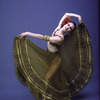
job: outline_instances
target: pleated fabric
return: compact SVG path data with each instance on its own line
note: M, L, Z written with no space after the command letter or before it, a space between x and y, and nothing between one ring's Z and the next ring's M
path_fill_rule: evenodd
M46 51L37 46L33 43L27 38L25 37L21 39L19 39L19 36L15 36L14 38L13 49L13 56L15 67L15 69L16 75L19 81L24 85L29 88L29 89L33 95L34 97L35 95L36 100L43 100L43 98L46 98L46 100L71 100L71 97L81 91L87 84L91 78L91 77L93 73L93 59L91 42L90 38L89 33L84 23L80 23L82 24L78 25L75 31L70 33L65 36L63 44L60 47L58 53L54 53ZM52 83L51 85L46 82L46 74L47 74L49 70L51 70L51 74L53 69L50 69L53 59L58 56L62 57L61 58L61 65L57 70L56 68L56 73L52 78Z

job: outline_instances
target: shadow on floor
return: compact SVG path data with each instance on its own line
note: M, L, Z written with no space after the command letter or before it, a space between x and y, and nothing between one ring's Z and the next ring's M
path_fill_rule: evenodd
M99 91L90 91L88 92L83 92L77 95L72 97L72 100L99 100Z

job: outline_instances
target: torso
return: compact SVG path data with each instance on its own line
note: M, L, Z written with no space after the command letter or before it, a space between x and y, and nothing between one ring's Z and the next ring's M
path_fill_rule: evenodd
M60 34L56 32L55 34L51 35L52 36L58 36L63 40L59 43L56 43L48 41L47 45L48 51L53 52L58 52L59 48L62 44L64 40L63 36L62 35L58 35Z

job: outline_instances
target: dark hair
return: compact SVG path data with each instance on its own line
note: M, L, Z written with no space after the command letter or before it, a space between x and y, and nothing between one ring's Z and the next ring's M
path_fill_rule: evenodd
M76 23L72 21L72 22L69 23L73 23L74 27L72 31L70 32L73 32L76 28Z
M61 28L65 25L69 23L73 23L74 27L74 29L70 32L73 32L76 28L76 23L71 20L70 17L67 17L62 21Z
M76 23L71 20L70 17L67 17L62 21L61 28L65 25L69 23L73 23L74 27L72 31L70 31L73 32L76 28ZM70 33L70 32L69 32L69 33Z

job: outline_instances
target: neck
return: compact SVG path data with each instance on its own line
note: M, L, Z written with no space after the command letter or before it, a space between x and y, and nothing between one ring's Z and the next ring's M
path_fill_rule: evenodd
M62 28L59 30L59 34L64 35L66 33Z

